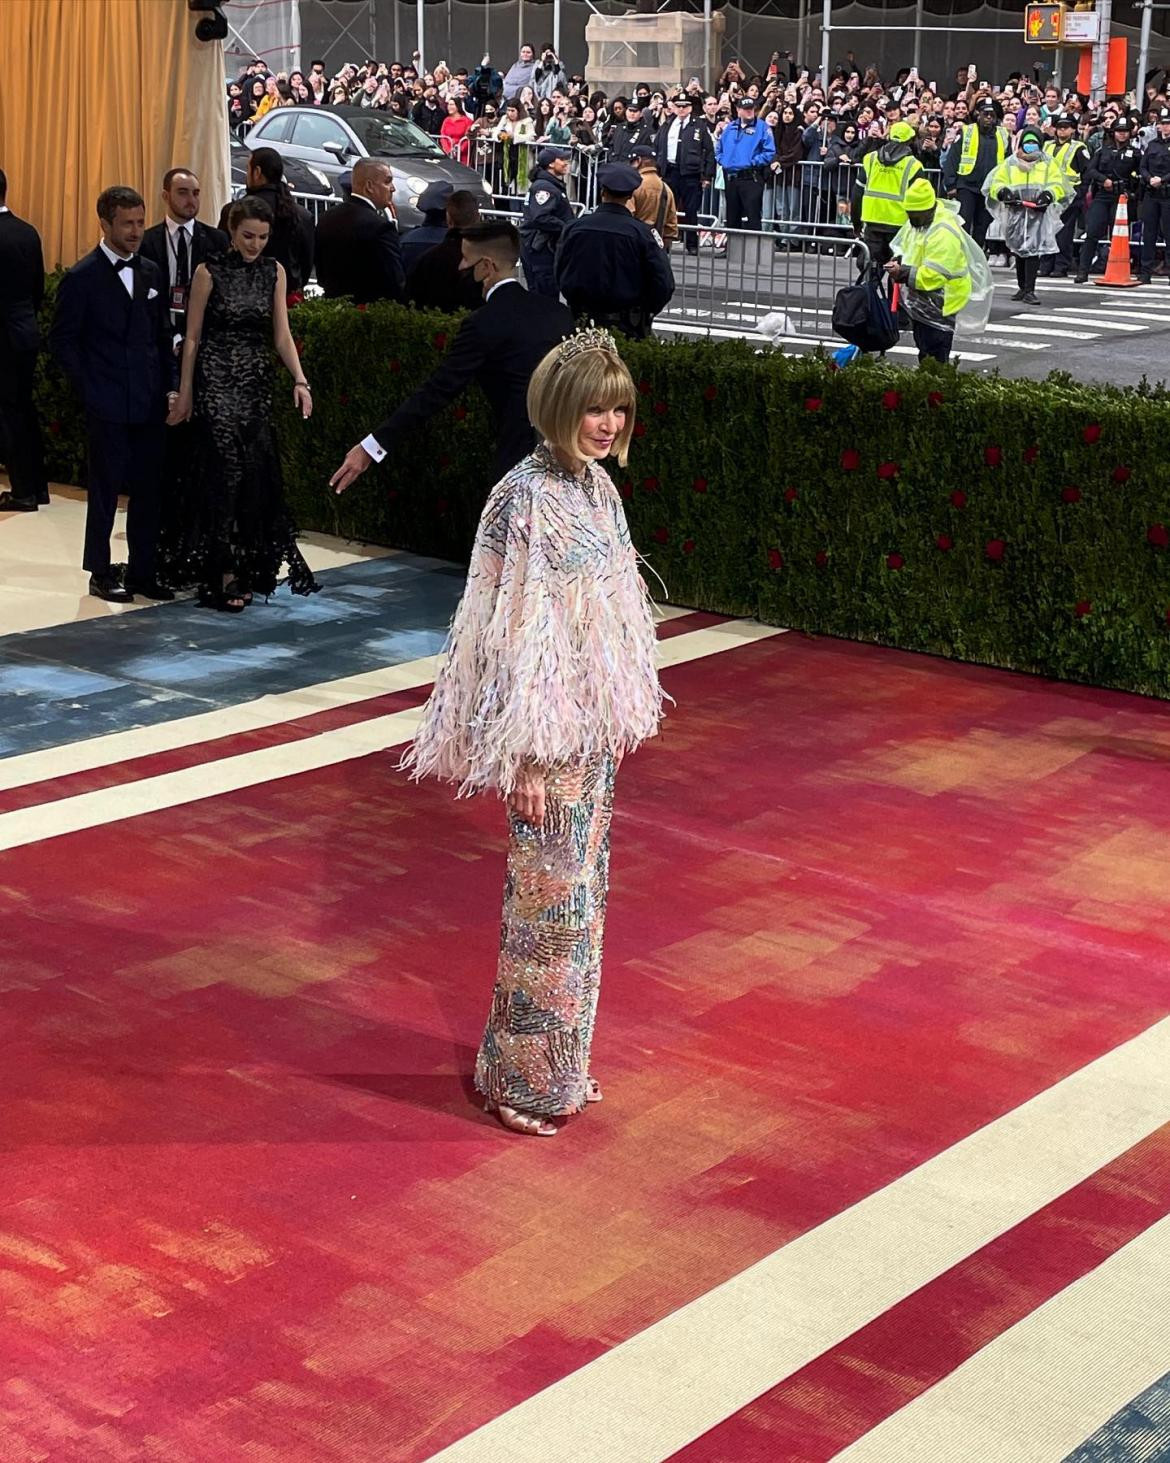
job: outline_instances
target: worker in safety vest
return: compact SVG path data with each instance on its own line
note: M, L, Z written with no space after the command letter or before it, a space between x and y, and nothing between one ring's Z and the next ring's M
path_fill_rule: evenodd
M1045 142L1045 150L1065 175L1068 191L1056 239L1057 253L1044 257L1040 266L1040 277L1067 277L1073 265L1073 244L1077 225L1084 212L1085 187L1084 176L1090 156L1087 144L1077 136L1077 117L1066 113L1055 118L1053 122L1055 137Z
M908 122L896 122L890 129L889 139L876 150L864 156L855 190L853 217L860 220L862 238L869 248L872 263L883 266L891 258L890 243L907 220L906 199L907 191L916 178L923 176L923 165L913 151L915 130Z
M990 208L1001 224L1005 244L1015 258L1018 288L1011 299L1028 304L1041 304L1035 289L1041 258L1055 251L1060 206L1068 194L1068 181L1064 172L1043 149L1043 135L1041 129L1028 125L1017 134L1015 152L989 174L984 186Z
M984 247L991 218L984 201L983 188L987 176L1010 152L1009 136L998 120L1001 114L995 103L985 100L976 107L973 122L964 125L960 139L947 151L943 172L943 187L948 197L957 199L964 226L979 245Z
M920 364L930 358L947 365L951 352L958 313L972 296L972 282L967 250L973 246L964 234L956 203L945 200L940 202L930 181L924 175L913 182L906 194L907 223L893 240L893 258L886 266L887 273L903 284L905 312L909 315Z

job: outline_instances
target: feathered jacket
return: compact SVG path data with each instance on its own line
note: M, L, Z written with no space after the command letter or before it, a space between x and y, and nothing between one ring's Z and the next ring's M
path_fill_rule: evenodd
M490 494L477 531L466 586L448 635L444 660L415 738L402 763L414 773L458 782L460 795L488 788L510 793L524 763L544 767L579 762L601 753L620 756L657 732L664 700L656 669L656 638L651 603L640 575L619 493L600 464L588 463L581 478L573 477L543 445L504 476Z

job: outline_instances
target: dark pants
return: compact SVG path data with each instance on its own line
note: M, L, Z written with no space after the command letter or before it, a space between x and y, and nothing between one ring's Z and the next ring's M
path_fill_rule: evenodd
M30 502L47 501L47 481L43 458L43 446L39 420L33 400L33 386L37 356L35 351L0 356L0 456L7 466L13 497Z
M88 496L83 567L92 574L103 574L111 568L110 541L119 493L130 494L127 518L128 578L142 582L154 579L160 504L160 484L165 428L161 421L126 425L87 416L88 454L87 492Z
M886 229L869 224L863 226L862 238L870 252L870 263L873 268L882 267L893 258L891 245L896 234L895 230Z
M725 224L728 229L746 229L760 231L762 227L762 210L764 183L757 181L751 174L746 173L736 176L727 176L725 180L725 203L726 215Z
M954 335L953 329L944 329L915 319L912 323L913 338L918 350L920 363L928 359L934 359L945 365L949 361Z
M966 187L960 182L957 191L957 199L964 228L981 248L985 246L987 233L991 218L981 191Z
M1152 273L1155 263L1155 250L1159 232L1166 248L1168 262L1170 262L1170 193L1165 183L1160 190L1149 192L1141 207L1142 242L1141 247L1141 274L1148 275Z
M1077 197L1061 215L1061 226L1056 234L1057 254L1052 257L1053 273L1063 277L1067 275L1073 266L1073 252L1076 228L1084 213L1083 199Z
M667 164L663 178L674 194L677 209L683 224L690 226L682 231L686 252L696 253L698 249L698 221L702 195L702 183L700 177L684 177L676 165Z
M1088 274L1102 239L1111 233L1117 206L1117 194L1115 189L1111 194L1101 193L1092 199L1085 216L1085 234L1080 253L1078 273L1084 275Z
M550 249L535 250L526 248L521 252L525 278L530 292L553 299L559 299L559 291L556 284L554 269L554 252Z
M1040 264L1040 256L1021 257L1017 255L1016 262L1016 272L1018 288L1026 293L1030 293L1035 290Z

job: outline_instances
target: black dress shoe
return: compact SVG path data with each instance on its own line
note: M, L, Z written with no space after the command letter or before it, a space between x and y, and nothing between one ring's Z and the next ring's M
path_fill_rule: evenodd
M48 506L50 503L50 495L48 489L37 492L36 500L39 506Z
M89 594L107 601L117 603L133 603L134 596L123 584L120 577L113 571L91 575L89 585Z
M39 507L36 499L17 497L10 491L0 492L0 512L35 512Z
M124 582L126 590L132 595L138 595L144 598L156 601L172 601L175 597L175 592L154 579L146 580L140 580L127 577Z

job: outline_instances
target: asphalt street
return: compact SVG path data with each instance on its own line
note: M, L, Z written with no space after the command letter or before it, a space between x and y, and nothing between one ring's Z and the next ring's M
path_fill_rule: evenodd
M1040 379L1059 370L1081 380L1136 385L1144 378L1154 382L1170 378L1170 278L1155 275L1152 285L1127 288L1075 285L1069 280L1039 280L1040 306L1030 306L1010 301L1016 286L1014 269L992 264L995 293L990 325L984 334L958 337L956 356L961 369ZM842 346L830 327L835 290L855 277L855 267L849 260L826 253L776 251L767 235L760 246L746 255L735 247L723 258L702 250L697 260L675 245L671 257L676 276L676 296L655 323L656 333L765 340L756 327L768 312L783 311L788 317L789 331L779 348L795 353ZM917 355L908 332L890 358L913 365Z

